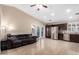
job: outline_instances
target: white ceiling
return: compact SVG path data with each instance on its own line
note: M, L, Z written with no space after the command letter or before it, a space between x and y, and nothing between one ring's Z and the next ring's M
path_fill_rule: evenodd
M36 18L45 23L50 23L63 22L76 21L78 21L79 19L79 15L75 15L76 12L79 12L79 4L47 4L45 5L49 7L48 8L40 7L40 11L37 11L38 6L32 7L30 7L30 4L16 4L12 5L9 6L13 6L18 8L26 13L27 13ZM48 21L51 19L53 21Z

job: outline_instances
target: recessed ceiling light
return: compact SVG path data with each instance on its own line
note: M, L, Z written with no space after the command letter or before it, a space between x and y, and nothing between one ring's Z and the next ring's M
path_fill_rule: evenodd
M71 12L71 9L67 9L66 11L67 13Z
M44 18L47 18L45 15Z
M55 13L51 13L51 16L55 16Z
M69 19L72 19L74 17L70 16Z

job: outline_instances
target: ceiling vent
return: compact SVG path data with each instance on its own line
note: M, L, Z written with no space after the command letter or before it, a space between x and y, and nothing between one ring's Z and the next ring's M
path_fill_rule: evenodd
M48 21L52 21L50 18Z
M79 12L78 12L76 13L75 14L75 15L79 15Z

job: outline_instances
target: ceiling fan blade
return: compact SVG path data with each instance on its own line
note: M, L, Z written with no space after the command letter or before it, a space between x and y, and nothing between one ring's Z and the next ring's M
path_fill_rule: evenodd
M36 6L36 4L35 4L31 5L29 6L32 7Z
M46 5L42 5L43 7L48 8Z

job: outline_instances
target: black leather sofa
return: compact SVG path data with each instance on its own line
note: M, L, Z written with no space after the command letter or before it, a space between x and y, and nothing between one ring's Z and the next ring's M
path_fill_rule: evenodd
M14 35L8 34L7 36L7 40L1 41L1 48L2 52L4 50L15 48L25 45L35 43L37 40L36 41L37 37L36 36L32 36L32 34L24 34Z

